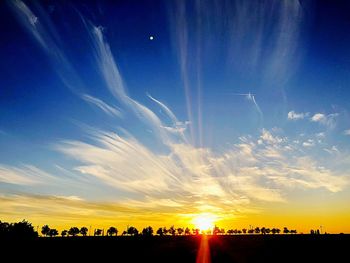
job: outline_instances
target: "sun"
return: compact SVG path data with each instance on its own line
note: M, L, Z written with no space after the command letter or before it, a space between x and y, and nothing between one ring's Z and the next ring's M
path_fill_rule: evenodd
M209 213L202 213L204 214L199 214L194 217L193 220L194 227L197 228L201 231L204 231L211 230L214 228L215 222L216 217L213 215Z

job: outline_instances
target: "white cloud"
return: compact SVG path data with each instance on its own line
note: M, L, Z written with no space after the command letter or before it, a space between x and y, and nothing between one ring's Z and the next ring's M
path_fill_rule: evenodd
M343 135L347 135L350 136L350 129L346 130L345 129L343 133L345 134Z
M116 108L111 106L99 99L89 95L85 94L82 97L84 100L96 106L102 110L102 111L111 116L120 117L122 117L121 111Z
M305 147L311 147L315 145L313 140L310 139L310 140L303 142L302 146L303 145Z
M326 120L326 116L325 115L320 113L316 113L316 114L312 116L311 121L316 122L324 122Z
M336 117L340 114L336 113L326 115L321 113L317 113L313 115L310 120L313 122L317 122L323 125L327 126L332 129L333 128L335 127L336 123Z
M63 196L59 195L57 196L53 196L58 199L62 199L70 201L83 201L84 199L78 196L73 195L71 196Z
M289 111L287 116L289 120L298 120L303 119L308 116L309 116L309 113L297 113L294 111Z
M314 135L318 138L325 138L326 134L325 136L325 132L319 132L321 133L317 133Z
M264 129L263 128L260 138L264 141L271 144L278 144L284 141L283 140L283 139L277 136L273 136L268 130ZM258 142L259 144L259 141ZM261 141L260 142L261 144Z

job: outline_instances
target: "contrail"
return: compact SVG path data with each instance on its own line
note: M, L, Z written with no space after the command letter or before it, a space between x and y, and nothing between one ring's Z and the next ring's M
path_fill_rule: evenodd
M250 92L246 93L229 93L232 95L240 96L244 96L247 100L252 101L255 106L256 109L260 116L261 122L262 125L263 119L263 113L260 108L255 99L255 94L253 94Z

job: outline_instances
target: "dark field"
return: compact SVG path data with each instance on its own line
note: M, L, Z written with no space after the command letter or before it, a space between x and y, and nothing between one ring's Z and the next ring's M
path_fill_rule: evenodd
M16 262L20 260L35 262L49 262L55 260L66 262L105 262L196 262L197 255L202 253L200 262L349 262L350 248L350 235L265 235L239 235L235 236L209 236L202 240L202 236L170 236L160 237L156 236L147 238L143 237L106 237L40 238L33 240L1 240L1 252L2 258L10 258L2 262ZM211 261L203 261L209 257Z

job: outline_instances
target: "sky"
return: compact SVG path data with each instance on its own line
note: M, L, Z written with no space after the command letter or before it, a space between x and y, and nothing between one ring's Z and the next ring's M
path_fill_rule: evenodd
M116 225L120 230L131 224L140 228L146 226L192 225L201 217L211 217L217 225L227 228L241 228L250 226L289 227L304 232L322 227L330 233L350 232L350 117L350 34L349 3L345 1L209 1L73 1L14 1L0 1L0 221L13 221L27 219L35 225L47 224L60 229L75 225L101 227Z

